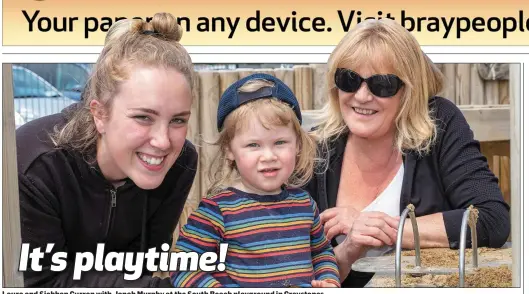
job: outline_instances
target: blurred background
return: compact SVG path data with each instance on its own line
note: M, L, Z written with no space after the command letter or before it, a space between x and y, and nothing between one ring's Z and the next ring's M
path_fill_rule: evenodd
M77 63L63 63L59 64L45 63L23 63L12 65L13 85L13 89L15 101L15 126L18 128L25 123L40 117L56 113L73 103L80 101L81 95L92 70L93 64ZM290 68L294 65L282 64L200 64L195 66L195 70L199 71L206 70L219 70L254 69L262 67Z

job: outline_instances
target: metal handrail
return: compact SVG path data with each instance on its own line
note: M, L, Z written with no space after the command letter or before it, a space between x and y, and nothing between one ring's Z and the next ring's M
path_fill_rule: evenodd
M478 210L471 205L464 213L461 226L459 250L459 287L464 287L465 269L465 254L466 244L467 226L469 226L471 230L471 240L472 246L473 262L472 264L474 268L478 268L478 261L477 238L477 234L476 227L478 215Z
M415 208L413 204L409 204L404 210L401 215L398 230L396 249L395 260L395 265L396 269L395 271L396 287L401 287L401 260L402 246L403 232L407 214L409 216L412 224L414 238L415 252L415 267L421 267L420 250L420 246L419 239L418 228L414 211Z

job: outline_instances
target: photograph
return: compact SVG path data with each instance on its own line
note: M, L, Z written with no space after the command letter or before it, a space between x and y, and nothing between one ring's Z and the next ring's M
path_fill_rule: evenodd
M432 45L423 34L434 34L432 22L420 33L420 18L412 29L378 11L378 19L351 9L347 29L331 42L319 39L308 47L299 31L315 33L301 24L318 21L318 32L332 32L334 27L327 10L318 17L299 10L286 13L289 24L262 11L263 29L271 33L270 47L261 45L250 32L239 32L242 9L233 15L211 19L230 23L230 46L211 38L197 44L197 34L190 33L191 46L185 36L192 29L179 23L183 16L161 10L146 18L84 17L112 21L90 28L90 38L100 38L96 46L67 46L51 38L59 32L56 16L49 44L25 47L13 41L13 33L4 34L2 60L2 288L33 294L108 294L122 288L135 290L126 294L214 294L201 288L247 289L220 294L321 294L344 288L364 288L373 291L390 288L521 288L523 264L523 108L524 58L520 53L497 55L482 48ZM49 12L23 13L40 19L26 19L43 31ZM199 31L219 36L207 17L199 17ZM461 21L468 17L451 17L454 31L467 34ZM415 20L415 10L407 10L405 21ZM55 7L51 0L31 5ZM335 3L343 25L343 7ZM195 10L185 18L193 24ZM277 23L283 35L271 29ZM81 287L101 292L82 292ZM493 31L489 20L486 30Z

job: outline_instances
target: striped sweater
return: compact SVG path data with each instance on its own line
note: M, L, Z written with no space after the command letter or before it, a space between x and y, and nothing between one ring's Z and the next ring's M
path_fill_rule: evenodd
M219 252L219 244L224 243L229 244L225 262L226 270L222 272L174 272L171 276L171 282L176 287L250 287L254 288L265 287L311 287L311 280L324 280L339 287L340 283L336 260L331 246L326 238L320 221L318 208L308 193L300 189L286 189L277 195L259 195L246 193L234 188L229 188L223 192L203 199L199 206L189 218L187 224L182 227L176 246L177 252Z

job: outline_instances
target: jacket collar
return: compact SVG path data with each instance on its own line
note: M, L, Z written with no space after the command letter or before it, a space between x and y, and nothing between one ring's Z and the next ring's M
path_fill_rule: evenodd
M68 151L75 161L80 173L81 178L83 179L85 183L98 187L103 184L105 186L104 190L117 190L121 191L136 186L134 182L129 178L122 179L126 182L116 189L112 183L106 179L96 159L95 151L87 155L82 155L79 151L68 149Z

